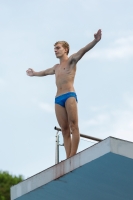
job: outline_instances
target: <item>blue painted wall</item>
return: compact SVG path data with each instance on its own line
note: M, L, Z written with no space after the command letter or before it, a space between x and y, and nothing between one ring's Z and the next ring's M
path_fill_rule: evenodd
M111 153L109 153L101 157L67 174L58 179L51 182L21 197L17 198L17 200L133 200L133 160L126 157Z

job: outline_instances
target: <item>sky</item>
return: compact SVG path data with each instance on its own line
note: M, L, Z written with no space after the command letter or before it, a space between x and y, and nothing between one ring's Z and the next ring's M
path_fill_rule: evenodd
M32 68L36 71L44 70L53 66L59 62L54 53L54 42L61 40L66 40L70 45L70 51L69 55L75 53L93 40L94 36L98 29L102 29L102 39L93 49L86 53L82 59L77 63L77 71L74 85L78 99L78 105L79 125L80 133L104 139L110 136L133 142L133 41L133 1L129 0L113 0L109 1L103 0L55 0L21 0L17 1L13 0L0 0L0 170L9 172L14 175L22 175L27 178L55 164L55 126L59 126L56 119L54 109L54 102L56 91L55 80L55 76L37 77L27 77L26 72L27 68ZM78 152L94 144L94 142L81 139ZM65 154L64 147L60 147L60 160L65 159ZM60 134L60 144L63 144L61 133Z

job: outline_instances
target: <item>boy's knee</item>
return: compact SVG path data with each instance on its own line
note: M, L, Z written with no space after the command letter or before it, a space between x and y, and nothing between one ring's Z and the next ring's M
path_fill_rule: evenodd
M63 138L65 136L69 136L70 134L70 130L69 125L66 125L61 127Z
M70 125L70 129L73 133L75 130L79 131L78 124L74 122L70 122L69 127Z
M68 124L66 125L61 126L61 130L64 131L64 132L69 130L69 125Z
M62 136L66 138L70 137L70 130L69 126L66 126L61 129L62 131Z

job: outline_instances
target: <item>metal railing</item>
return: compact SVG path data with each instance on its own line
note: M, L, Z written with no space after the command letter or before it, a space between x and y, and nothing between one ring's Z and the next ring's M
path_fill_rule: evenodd
M54 137L56 137L55 144L55 164L59 163L59 146L64 146L64 144L59 144L59 133L61 130L61 129L55 126L54 129L57 130L56 136ZM83 134L80 133L80 137L81 137L92 140L99 142L100 142L103 140L101 139L87 135Z

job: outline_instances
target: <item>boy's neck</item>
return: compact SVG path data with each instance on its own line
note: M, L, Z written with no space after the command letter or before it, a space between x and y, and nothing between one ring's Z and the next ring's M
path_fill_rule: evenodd
M66 55L62 56L60 59L59 57L60 63L61 64L66 61L68 60L68 56Z

